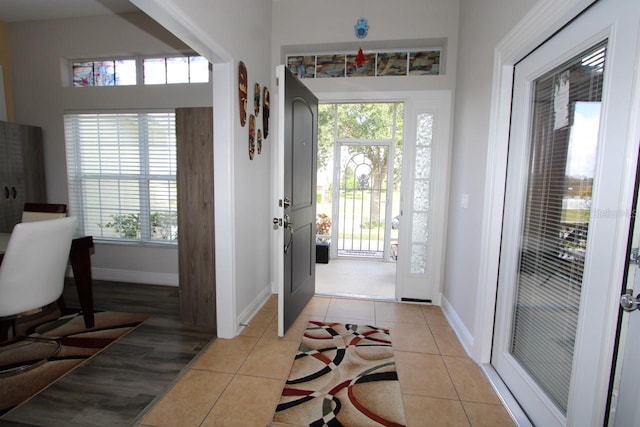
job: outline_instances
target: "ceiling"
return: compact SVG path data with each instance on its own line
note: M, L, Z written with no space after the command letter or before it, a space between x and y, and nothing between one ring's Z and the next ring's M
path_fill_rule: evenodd
M140 10L127 0L0 0L0 21L11 22L50 19L103 15L108 14L134 12Z

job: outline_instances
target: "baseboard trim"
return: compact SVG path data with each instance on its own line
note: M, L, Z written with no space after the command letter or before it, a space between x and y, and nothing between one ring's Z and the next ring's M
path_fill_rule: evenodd
M92 279L109 281L135 283L159 285L178 287L179 283L179 278L178 274L161 273L153 272L146 272L125 270L98 268L92 268Z
M243 312L238 315L237 324L238 324L237 331L238 336L249 324L251 320L257 313L271 296L272 294L270 286L266 286L263 290Z
M466 327L451 304L448 301L444 295L441 296L441 308L444 314L458 338L463 347L468 355L471 357L474 344L474 340L473 336Z

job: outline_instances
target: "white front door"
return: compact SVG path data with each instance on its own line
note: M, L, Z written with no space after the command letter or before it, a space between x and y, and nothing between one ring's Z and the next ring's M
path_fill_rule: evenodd
M620 284L622 280L633 189L638 142L628 134L638 39L640 8L625 0L601 0L515 66L506 192L504 210L494 341L491 363L533 423L542 426L570 425L575 426L603 425L610 377Z

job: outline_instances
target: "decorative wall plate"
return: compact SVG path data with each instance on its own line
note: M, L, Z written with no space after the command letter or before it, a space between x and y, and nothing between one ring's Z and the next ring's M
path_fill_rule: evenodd
M262 132L259 128L257 131L257 153L260 154L261 154L262 150Z
M263 93L263 109L262 113L263 123L263 136L265 140L269 137L270 103L270 93L268 88L264 86Z
M253 160L255 151L255 117L252 113L249 117L249 156L250 160Z
M259 83L255 83L254 88L254 112L256 116L258 116L260 109L261 88L260 84Z
M246 122L247 108L247 80L248 76L246 67L243 61L239 61L238 72L239 108L240 120L241 126L245 126Z

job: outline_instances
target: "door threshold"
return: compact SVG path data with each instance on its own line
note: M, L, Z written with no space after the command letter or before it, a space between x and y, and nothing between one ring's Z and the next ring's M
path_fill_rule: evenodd
M314 296L328 297L341 298L362 299L379 301L392 302L397 302L394 298L390 297L378 296L365 295L346 293L326 293L316 292Z
M501 401L514 422L519 427L533 427L533 425L517 401L508 388L504 383L491 364L480 364L480 366Z

